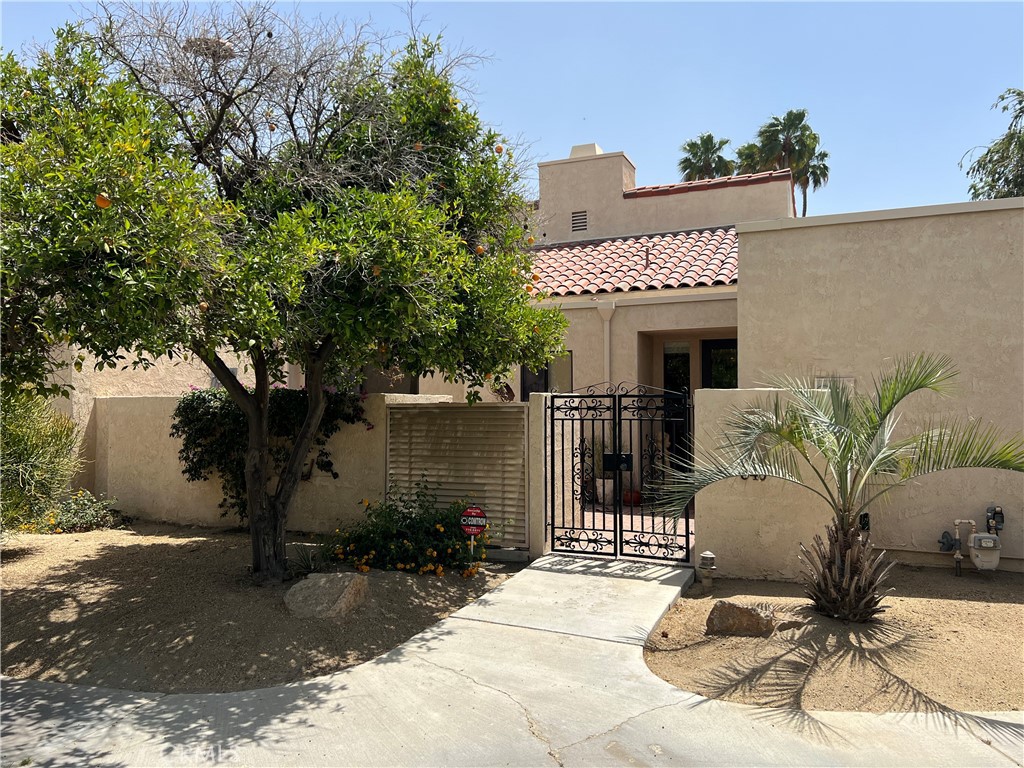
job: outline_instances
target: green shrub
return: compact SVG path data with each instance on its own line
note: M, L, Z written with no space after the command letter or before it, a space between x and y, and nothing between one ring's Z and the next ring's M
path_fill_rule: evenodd
M484 546L489 539L486 532L476 538L475 553L470 553L470 539L460 529L460 518L467 505L458 501L446 507L439 507L437 497L424 479L417 483L415 491L408 493L389 492L389 499L373 504L364 500L367 519L337 534L333 543L336 558L364 572L376 568L442 576L447 572L459 572L466 577L475 575L479 567L475 561L487 559Z
M5 534L33 523L54 510L68 491L68 485L80 467L78 452L78 431L72 419L54 410L42 397L24 393L2 398L2 419L0 423L0 487L2 491L0 523Z
M182 472L189 481L209 480L215 474L221 483L223 498L219 505L224 516L234 511L242 521L248 516L244 470L248 430L246 418L241 410L224 389L194 389L181 397L174 412L171 436L182 440L179 457L183 465ZM269 397L269 413L270 455L275 473L281 470L305 418L308 398L305 390L273 388ZM328 439L339 430L342 423L353 424L360 421L372 428L365 420L361 399L356 393L329 390L325 391L327 405L320 427L314 439L316 468L337 478L329 452L326 447Z
M73 494L59 501L50 511L31 521L22 524L18 529L23 532L47 534L78 533L102 529L123 528L130 520L112 508L117 499L97 499L87 490L81 489Z

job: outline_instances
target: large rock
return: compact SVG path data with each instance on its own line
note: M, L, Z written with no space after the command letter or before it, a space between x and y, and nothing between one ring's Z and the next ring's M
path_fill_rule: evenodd
M301 618L327 618L336 619L344 616L365 602L368 592L368 578L362 574L348 573L333 573L331 574L312 574L289 589L284 598L286 605L292 614Z
M776 627L774 612L769 608L743 605L725 600L718 600L711 610L706 622L706 633L710 635L722 635L768 637L773 633Z

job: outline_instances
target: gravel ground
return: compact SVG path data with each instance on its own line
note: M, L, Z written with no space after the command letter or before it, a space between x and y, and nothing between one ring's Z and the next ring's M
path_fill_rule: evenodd
M9 676L156 692L211 692L261 688L330 673L369 660L391 649L500 584L521 566L491 562L474 578L413 576L397 572L371 571L368 602L341 621L295 618L286 609L282 598L290 585L255 588L245 573L250 553L247 533L139 523L134 529L58 535L20 535L5 545L0 562L2 672Z
M702 695L753 705L807 710L912 711L935 712L949 709L966 712L1024 710L1024 574L1004 572L983 573L965 565L963 577L955 578L951 569L897 567L890 580L897 590L882 603L889 607L876 624L846 624L800 609L807 604L796 584L717 579L710 595L698 585L678 600L649 638L644 655L651 670L670 683ZM771 638L713 637L704 634L706 618L717 598L749 604L767 604L809 620L807 627L775 633Z

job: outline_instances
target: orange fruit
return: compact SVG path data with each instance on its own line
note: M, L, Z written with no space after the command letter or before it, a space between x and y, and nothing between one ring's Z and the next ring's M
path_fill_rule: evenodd
M414 145L414 150L417 151L421 151L423 148L423 144L420 142L416 142Z
M535 281L535 282L540 280L540 275L536 273L535 272L532 276L532 280Z
M108 208L111 204L111 200L106 193L101 192L96 195L95 199L95 203L99 208L104 209Z
M204 301L199 303L198 307L201 312L207 312L209 308L209 304Z
M528 245L533 245L535 241L535 237L531 236L527 238L527 241Z
M498 144L494 149L495 153L499 155L503 153L504 149L502 145Z
M483 254L485 250L483 246L482 245L478 245L475 250L475 251L477 255L481 255Z

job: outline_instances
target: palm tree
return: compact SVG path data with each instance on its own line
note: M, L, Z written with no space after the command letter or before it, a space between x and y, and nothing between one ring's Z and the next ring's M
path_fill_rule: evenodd
M790 110L782 117L774 116L758 130L757 141L764 158L773 162L776 169L789 168L794 169L807 163L817 150L819 137L806 122L807 109Z
M774 166L770 164L766 165L762 158L760 148L757 143L752 142L739 146L736 151L737 157L735 165L735 172L738 174L752 174L774 169Z
M729 139L716 140L712 133L701 133L696 139L692 139L681 145L680 149L684 154L678 162L678 167L682 181L693 181L703 179L718 178L731 175L733 171L734 163L723 155L722 151L729 143Z
M782 117L774 116L760 128L757 134L757 142L763 169L791 169L795 186L800 188L803 196L802 215L806 216L808 186L816 190L825 184L828 178L827 153L819 150L820 136L806 123L807 109L790 110ZM811 165L815 166L813 180Z
M666 467L662 501L670 510L683 510L700 490L722 479L744 476L766 476L797 484L818 496L834 513L826 530L827 544L817 535L810 550L800 544L804 569L800 581L817 611L847 621L866 621L883 611L881 587L895 562L888 562L884 552L874 553L867 531L860 527L861 514L895 488L925 474L953 468L997 468L1024 472L1024 436L1000 439L994 429L975 422L942 419L923 432L899 438L894 435L897 409L909 395L925 389L944 393L957 373L948 357L923 355L899 359L874 381L871 395L858 393L845 381L833 378L823 388L809 382L782 378L773 383L786 394L733 413L727 420L724 443L719 453L704 453L694 463L694 470ZM801 468L810 473L806 480L800 473Z
M827 183L829 174L829 168L827 164L829 153L823 150L818 150L804 167L799 170L799 177L794 170L794 184L800 188L802 196L802 216L807 217L807 198L808 188L815 192Z

